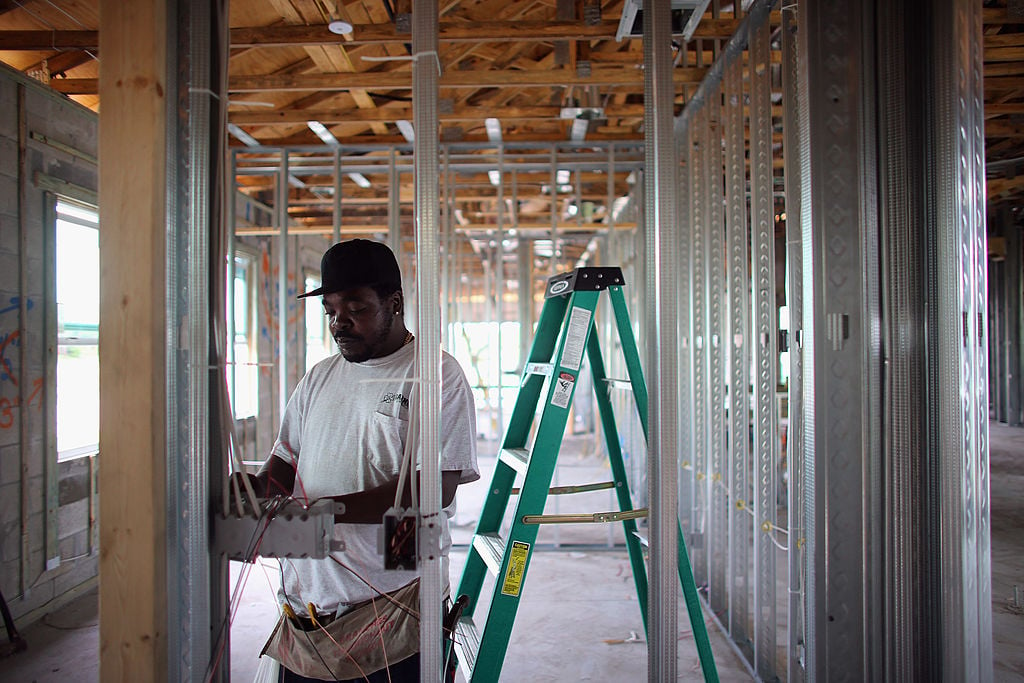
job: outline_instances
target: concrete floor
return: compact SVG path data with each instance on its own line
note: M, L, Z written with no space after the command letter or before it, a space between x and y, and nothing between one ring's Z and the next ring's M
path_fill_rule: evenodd
M503 681L628 681L645 680L647 650L626 552L607 548L609 528L590 525L583 527L544 527L537 543L546 549L534 553L501 677ZM1024 590L1024 481L1024 429L991 424L991 472L993 631L995 680L1024 683L1024 612L1012 603L1014 585ZM22 630L30 649L0 661L0 680L15 683L39 681L89 682L98 681L98 623L95 591ZM257 656L276 618L273 590L277 566L270 562L250 568L232 628L231 668L233 681L251 681L258 665ZM600 480L602 466L585 441L579 441L574 455L560 457L559 484ZM489 468L480 482L460 489L460 510L453 533L456 544L468 542L474 528L476 504L489 482ZM708 626L719 675L723 681L751 680L746 668L713 625ZM702 679L688 616L680 609L679 680ZM579 507L593 511L615 509L606 493L593 493L588 500L559 504L563 512ZM451 579L457 584L466 552L457 548L452 555ZM493 459L481 458L484 468L493 467ZM232 576L238 581L240 565L235 565Z

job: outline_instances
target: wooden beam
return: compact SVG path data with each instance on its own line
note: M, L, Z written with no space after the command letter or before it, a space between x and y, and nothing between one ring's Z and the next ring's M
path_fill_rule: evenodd
M1006 197L1024 192L1024 174L1013 178L994 178L986 180L986 193L989 200L999 197Z
M986 117L995 116L1000 116L1019 115L1024 114L1024 102L1014 102L1010 103L986 103L984 106L984 113Z
M30 73L34 70L42 68L44 61L51 77L82 65L93 59L94 55L84 50L70 50L52 54L44 60L32 65L24 69L25 73Z
M998 8L982 8L982 23L987 25L1020 24L1022 19L1016 13L1012 13L1008 7L1002 7Z
M984 87L986 94L994 90L1024 90L1024 82L1018 77L1009 76L989 77L986 72L984 79Z
M606 40L615 38L618 20L606 20L595 26L588 26L578 21L532 21L440 22L438 39L443 42L546 42L556 40ZM259 27L240 27L231 29L231 48L333 45L353 46L363 44L408 43L411 35L397 32L393 23L354 24L353 33L345 37L331 33L325 24L301 25L279 25ZM40 50L95 49L99 47L99 32L95 30L10 30L0 32L0 44L6 50ZM705 18L700 23L693 38L729 38L740 23L733 19L717 19Z
M1000 120L987 120L984 125L984 134L986 138L1014 138L1019 139L1024 138L1024 126L1021 126L1015 122Z
M992 82L995 77L1018 76L1024 75L1024 60L1008 62L985 63L983 72L986 85Z
M342 224L340 229L342 235L363 234L388 231L386 216L382 216L383 220L378 223ZM611 230L611 226L603 223L592 223L560 222L556 228L561 232L603 232ZM289 226L288 234L331 234L333 226L329 224L311 224ZM277 235L279 231L276 227L256 226L252 227L237 227L236 236L262 236ZM454 225L456 232L482 232L488 230L497 230L498 225L489 223L472 223L464 225ZM539 231L551 233L551 222L527 224L521 223L515 227L519 232ZM636 228L636 222L616 222L614 230L629 230ZM505 225L507 230L512 225Z
M591 27L578 21L526 21L441 22L439 28L439 42L545 42L557 40L606 40L615 38L618 20L606 20ZM393 23L355 24L350 36L343 38L330 33L325 25L315 26L240 27L231 30L232 47L263 47L338 43L343 41L350 45L390 43L407 43L410 39L409 34L398 33ZM740 23L732 19L707 19L701 21L694 35L695 38L729 38Z
M543 87L578 85L617 86L643 88L643 72L638 69L608 69L594 69L590 77L582 77L574 72L562 70L453 71L443 74L438 85L442 88ZM411 73L407 71L395 72L372 72L325 74L300 74L249 76L236 76L229 79L229 91L237 93L279 91L343 91L374 88L382 90L412 89ZM67 94L97 94L98 79L56 79L49 85L57 91ZM702 80L707 70L698 66L674 69L674 83L679 84L695 84Z
M100 119L100 263L100 416L99 445L104 463L100 471L100 511L99 680L163 682L167 677L167 474L166 435L165 262L168 62L166 0L135 0L128 11L122 0L99 0L104 29L100 48L104 57L100 91L104 114ZM146 36L146 49L139 49L139 36Z
M35 30L9 30L0 32L0 44L3 50L52 51L71 49L85 49L94 50L99 48L99 32L95 30L79 30L57 31Z
M353 109L308 109L230 112L228 120L239 125L274 125L294 123L304 123L309 120L316 120L326 124L378 121L387 122L412 118L412 108L403 106L385 106L372 111ZM542 119L556 119L560 117L561 107L552 106L504 107L466 106L457 108L451 112L439 114L440 119L446 121L482 121L489 117L497 117L503 122ZM604 110L606 118L643 118L644 112L642 104L610 106Z
M614 38L618 22L607 21L595 26L587 26L575 21L520 21L516 22L442 22L439 27L439 41L444 42L539 42L560 39L603 39ZM349 39L329 33L326 26L284 26L237 28L231 30L232 47L249 46L271 47L276 46L345 43L349 45L390 43L406 43L410 41L410 34L398 32L393 23L355 25Z
M626 86L643 87L643 72L637 69L594 69L590 77L582 77L571 71L561 70L526 71L520 70L490 71L460 71L446 72L440 79L439 88L530 87L541 87L579 85ZM230 78L229 87L230 92L254 92L274 90L348 90L354 88L411 89L411 72L365 73L354 74L315 74L284 76L251 76ZM679 83L699 83L706 72L705 68L677 68L674 72L674 82Z
M985 48L983 52L983 58L985 63L996 62L1011 62L1024 60L1024 46L1009 46L1005 47L999 47Z

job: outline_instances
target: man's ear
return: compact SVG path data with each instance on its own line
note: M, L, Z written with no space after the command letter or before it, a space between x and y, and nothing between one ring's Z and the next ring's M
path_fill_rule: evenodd
M398 290L392 294L392 302L394 307L393 311L395 315L400 315L404 313L404 299L403 294L401 290Z

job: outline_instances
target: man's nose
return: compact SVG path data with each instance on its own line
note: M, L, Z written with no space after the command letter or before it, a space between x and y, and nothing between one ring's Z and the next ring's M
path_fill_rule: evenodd
M332 316L329 321L329 328L332 334L336 334L339 330L350 328L351 326L351 321L339 314L338 315Z

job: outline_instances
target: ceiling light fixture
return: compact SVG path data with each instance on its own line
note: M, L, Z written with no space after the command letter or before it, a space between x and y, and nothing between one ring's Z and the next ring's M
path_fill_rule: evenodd
M498 144L502 142L502 127L499 119L491 117L485 119L485 126L489 141L493 143Z
M397 120L396 125L403 136L409 143L414 143L415 139L413 124L407 120Z
M315 120L307 121L307 125L311 131L315 133L325 144L333 146L339 145L339 142L326 126L320 122Z
M228 123L227 127L229 132L237 139L248 146L254 147L260 144L254 137L236 124L232 123Z
M572 121L570 132L570 140L574 142L582 142L584 141L589 128L589 120L578 118Z
M354 182L360 187L364 189L369 189L371 186L371 182L362 174L357 172L353 172L348 174L349 178Z
M328 29L332 34L341 35L352 33L354 28L352 24L344 20L332 19L328 24Z

